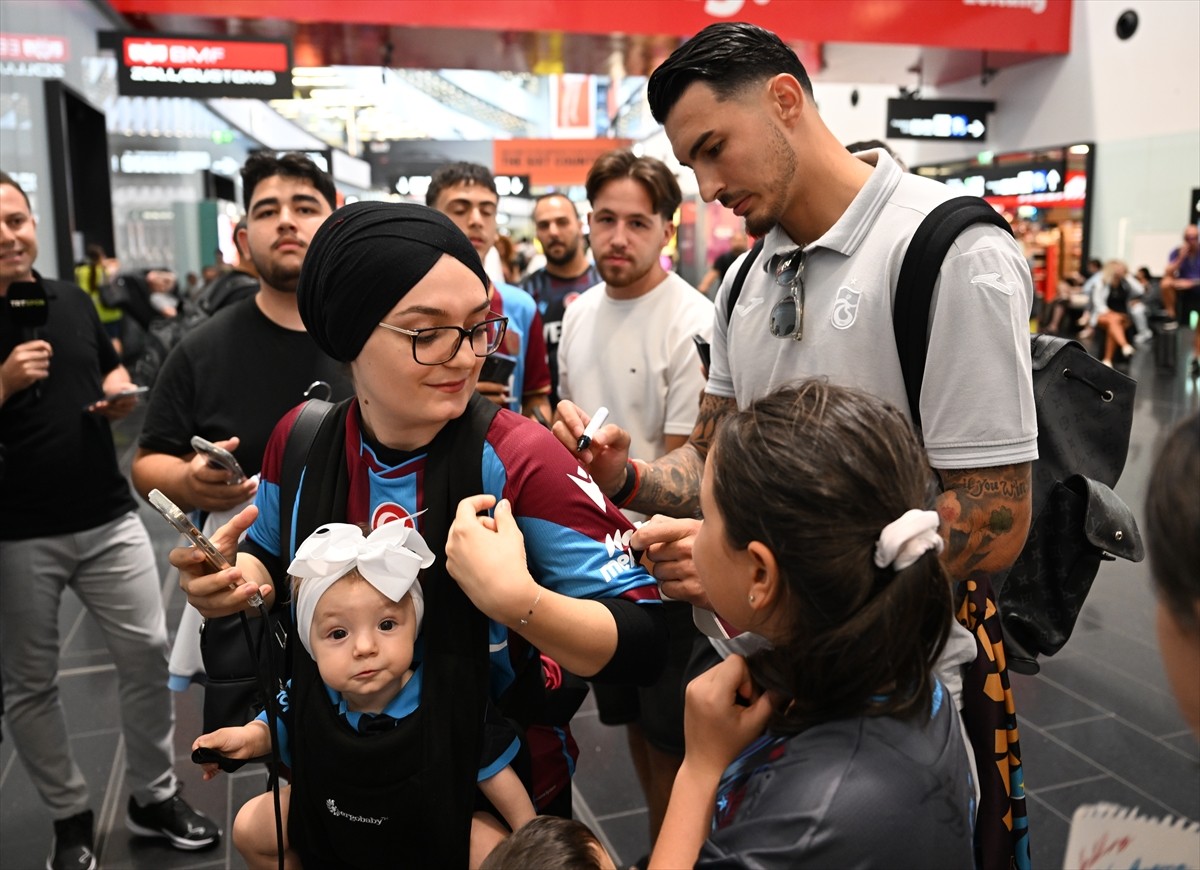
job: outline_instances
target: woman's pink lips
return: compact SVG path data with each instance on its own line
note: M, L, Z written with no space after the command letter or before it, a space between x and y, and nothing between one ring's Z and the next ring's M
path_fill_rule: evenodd
M467 381L464 379L455 382L432 384L428 385L435 389L443 392L454 393L460 391L465 385Z

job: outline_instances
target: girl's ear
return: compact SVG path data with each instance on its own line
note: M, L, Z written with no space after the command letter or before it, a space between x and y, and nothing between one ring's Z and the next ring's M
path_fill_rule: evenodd
M759 541L751 541L745 552L752 565L753 575L749 589L749 604L757 616L756 625L765 626L774 621L773 614L780 612L779 608L784 592L775 555L767 545ZM766 632L759 632L769 637Z

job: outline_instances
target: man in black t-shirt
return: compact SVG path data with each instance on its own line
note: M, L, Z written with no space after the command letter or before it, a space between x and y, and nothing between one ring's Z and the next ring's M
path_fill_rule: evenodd
M326 383L334 401L349 396L352 389L341 367L319 350L305 331L296 306L295 288L310 238L337 205L333 180L300 154L278 157L260 152L250 157L242 170L247 218L238 235L239 249L247 251L259 275L259 290L254 296L224 308L185 336L164 364L151 399L132 470L133 484L143 496L156 487L186 511L226 512L253 500L265 444L277 420L305 399L306 390L317 380ZM212 467L191 448L190 440L196 434L233 452L248 479L232 484L228 472Z
M167 686L166 629L154 552L116 459L109 421L128 415L137 399L100 400L132 386L89 296L76 285L42 278L32 267L37 255L36 223L23 190L7 175L0 172L0 435L6 454L6 476L0 494L0 651L8 725L17 752L54 821L55 839L46 867L94 868L93 818L86 781L72 756L63 707L58 697L59 607L66 586L74 591L102 630L117 672L128 785L127 826L137 834L166 838L176 849L193 850L214 846L221 834L215 823L183 802L173 767L174 714ZM46 300L37 325L28 320L29 301Z

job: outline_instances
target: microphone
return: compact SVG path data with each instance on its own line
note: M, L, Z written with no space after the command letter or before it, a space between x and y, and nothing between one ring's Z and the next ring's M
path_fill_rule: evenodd
M44 286L39 282L22 281L13 283L8 287L7 298L12 322L20 329L22 342L42 339L42 328L46 325L48 318L48 300ZM41 395L40 383L34 383L33 388L33 398L40 401Z

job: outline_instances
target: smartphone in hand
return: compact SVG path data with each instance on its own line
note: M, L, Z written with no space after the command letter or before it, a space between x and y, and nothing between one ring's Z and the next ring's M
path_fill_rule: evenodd
M104 395L99 399L84 406L84 410L89 411L100 401L107 402L114 402L125 398L141 396L149 392L149 386L134 386L117 392Z
M210 468L226 470L230 475L229 484L238 484L246 480L246 475L235 457L227 450L199 436L193 436L190 442L193 450L206 456Z
M223 570L232 566L229 562L215 546L194 524L183 511L158 489L152 489L148 497L150 504L179 532L190 540L192 544L204 554L209 565L215 570ZM261 607L264 603L260 595L256 592L248 601L254 607Z
M706 372L710 367L711 354L710 353L710 343L698 334L692 337L697 349L699 355Z
M482 381L492 383L507 384L515 369L516 358L498 353L494 353L484 359L479 378Z

